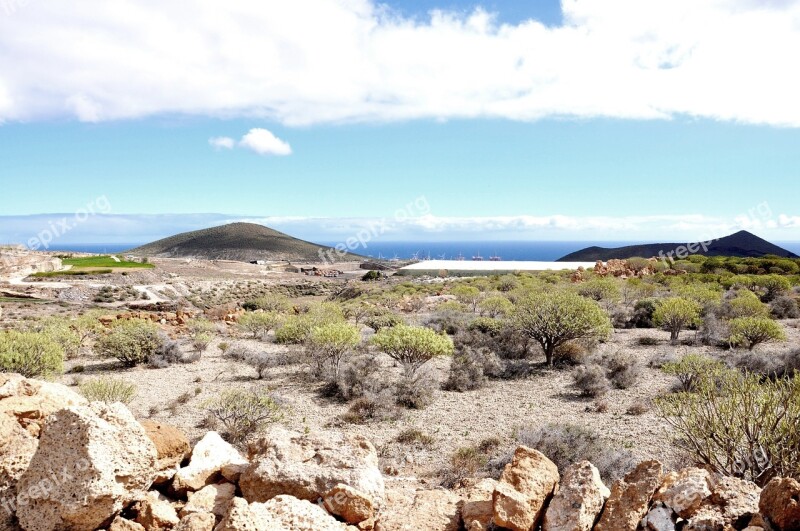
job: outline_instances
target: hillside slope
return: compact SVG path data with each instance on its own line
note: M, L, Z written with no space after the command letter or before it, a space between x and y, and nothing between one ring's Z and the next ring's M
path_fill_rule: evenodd
M178 234L126 251L131 254L155 257L181 257L203 259L219 259L243 261L260 260L286 260L320 262L329 248L310 243L258 224L238 222L216 227ZM359 260L361 256L348 254L340 260ZM336 257L336 253L331 253L331 257Z
M688 253L709 256L758 257L768 255L774 255L782 257L797 258L795 254L769 242L749 232L743 230L736 233L711 242L704 250L700 244L674 243L662 243L635 245L613 248L606 248L595 246L590 247L568 254L557 261L590 261L616 259L624 259L634 257L658 257L661 253L666 254L679 248L684 248L695 245L698 251Z

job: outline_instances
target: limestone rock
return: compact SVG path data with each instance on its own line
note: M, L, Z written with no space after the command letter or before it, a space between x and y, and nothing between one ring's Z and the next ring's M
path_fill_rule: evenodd
M493 516L493 493L497 485L497 480L487 478L480 481L469 490L463 503L461 510L461 515L466 531L486 531L490 526Z
M279 495L265 503L255 502L249 503L242 498L233 498L227 513L214 531L342 531L346 529L346 525L337 521L320 507L305 500L300 500L291 496Z
M222 483L207 485L198 491L189 493L187 503L181 510L180 514L182 517L194 513L211 513L220 517L224 516L230 502L234 498L236 490L235 485L228 483Z
M499 482L495 488L493 495L493 518L496 525L514 531L529 531L534 528L536 520L536 513L531 506L528 497L515 489L510 484L503 482Z
M441 489L423 490L404 489L403 493L399 496L393 493L387 502L388 509L379 515L375 531L417 531L423 529L427 531L458 531L460 527L460 520L461 498L453 492Z
M508 484L524 496L528 501L534 520L533 524L538 526L543 516L543 510L559 481L559 474L557 466L539 451L521 445L516 449L511 462L507 464L498 482ZM497 520L498 525L503 525ZM497 507L494 514L497 515Z
M793 531L800 530L800 482L790 478L773 478L764 488L761 494L759 505L761 514L767 518L772 525L777 527L781 531Z
M213 531L216 524L216 519L213 513L192 513L182 518L179 523L174 529L174 531Z
M658 502L653 505L644 518L641 523L642 529L649 531L676 531L676 517L673 511L661 502Z
M27 470L17 484L17 514L21 526L28 531L49 531L57 529L95 529L134 501L143 498L155 475L156 450L144 430L126 407L119 403L110 405L97 402L87 406L75 406L63 409L51 415L44 426L38 448Z
M14 417L22 427L29 431L33 436L38 437L46 416L66 407L87 404L87 400L64 385L30 379L14 373L0 373L0 414L7 413Z
M595 531L634 531L647 512L651 498L662 482L664 473L662 464L656 460L642 462L622 479L612 484L611 493L599 520L595 527Z
M145 527L140 524L124 518L117 516L111 524L108 529L108 531L145 531Z
M32 436L28 431L21 427L13 416L0 412L0 529L10 528L15 506L16 490L16 484L27 468L38 446L38 439Z
M706 470L698 468L686 468L676 472L671 472L666 475L662 484L654 495L652 500L662 502L682 518L689 519L698 511L705 500L711 495L710 482L710 473Z
M374 517L374 508L373 503L369 496L345 484L338 484L324 495L323 500L324 506L327 511L332 514L341 517L346 523L356 524Z
M761 495L761 489L753 483L742 479L724 476L717 474L712 474L710 478L711 495L705 503L715 507L719 510L726 524L740 526L745 522L750 521L759 511L759 499Z
M602 482L598 469L587 460L570 466L565 471L556 493L553 497L545 514L542 531L588 531L592 528L603 507L604 502L610 496L610 491Z
M144 420L140 422L156 448L157 454L157 466L158 474L154 482L156 484L162 484L172 479L184 459L190 455L191 449L189 442L185 435L177 428L168 424L150 420Z
M247 460L232 446L228 443L217 433L212 431L207 433L194 447L189 465L178 470L174 477L172 485L175 491L181 493L188 491L195 491L219 479L223 467L234 464L239 465L247 465Z
M299 434L277 426L249 447L250 466L242 473L239 484L244 497L250 501L265 501L281 494L287 494L301 499L316 501L337 484L345 484L370 497L377 508L381 506L384 496L384 482L378 466L377 452L372 444L363 436L337 433L323 435Z
M159 531L171 529L180 522L176 511L172 505L167 501L149 496L139 504L138 515L135 521L143 526L149 531Z

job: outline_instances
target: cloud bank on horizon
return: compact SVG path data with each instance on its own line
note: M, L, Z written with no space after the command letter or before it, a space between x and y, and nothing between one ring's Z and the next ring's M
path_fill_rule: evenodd
M310 0L295 2L121 0L117 1L48 2L20 0L16 9L0 11L0 123L71 119L94 122L168 115L263 118L291 125L424 119L490 118L531 121L547 117L661 119L684 115L730 122L800 127L800 76L791 65L791 52L800 49L800 0L562 0L563 25L550 28L534 20L501 25L492 14L479 8L467 14L433 10L427 18L408 18L372 0ZM214 146L227 149L240 144L257 152L288 151L288 147L264 147L265 138L237 141L226 137Z
M338 242L368 230L375 238L387 241L447 241L493 239L509 240L598 241L608 240L610 234L626 234L630 241L664 241L689 242L710 240L728 235L739 230L748 230L768 239L780 241L783 233L779 230L800 228L800 217L773 213L767 208L729 218L700 215L669 215L585 217L560 215L540 216L446 217L429 214L401 218L328 218L273 216L265 217L216 214L97 214L75 225L73 230L59 238L54 244L91 243L113 243L140 244L185 232L240 221L258 223L306 240L322 242ZM0 216L0 243L26 243L40 232L59 225L64 220L73 219L73 214L42 214L26 216Z

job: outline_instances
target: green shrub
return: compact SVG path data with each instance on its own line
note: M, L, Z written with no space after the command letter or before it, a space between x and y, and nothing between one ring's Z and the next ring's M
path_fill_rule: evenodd
M402 365L407 375L412 375L429 360L439 356L452 356L454 349L453 341L445 335L437 333L429 328L403 325L398 325L394 327L381 329L372 339L372 343L385 353Z
M98 351L102 356L117 359L126 366L131 367L148 362L163 344L163 340L159 333L159 327L150 321L134 319L130 320L117 321L107 333L99 339L96 345Z
M724 475L739 477L762 486L773 477L780 476L800 479L800 378L763 379L760 375L725 369L711 376L703 375L696 381L693 394L684 392L658 397L655 402L659 412L677 433L676 444L699 465Z
M480 301L479 306L481 315L485 315L491 318L496 318L506 316L512 313L513 309L513 305L510 300L503 296L499 295L490 296Z
M288 297L280 294L271 294L248 300L242 304L243 309L251 311L260 310L268 312L276 312L280 313L288 311L292 305Z
M381 280L383 277L382 273L376 270L370 270L365 273L361 278L362 281L374 281Z
M768 317L770 313L770 308L761 302L759 298L752 292L743 288L737 292L736 296L728 301L724 305L724 310L725 317L732 319L746 317Z
M730 321L730 341L731 345L745 347L752 351L758 345L765 342L786 341L786 335L781 325L777 322L767 317L740 317Z
M259 338L265 336L268 332L276 327L280 321L280 315L274 311L265 311L261 312L248 312L243 314L238 317L237 326L242 330L248 333L252 334L253 338Z
M356 326L343 322L333 322L312 328L307 337L305 344L307 354L317 375L322 376L327 368L331 368L329 376L332 382L337 382L342 359L358 345L361 339L361 334Z
M591 299L595 301L614 301L619 299L621 295L619 285L613 278L594 278L578 285L577 290L580 295Z
M661 370L667 374L672 375L677 377L680 383L681 389L685 392L691 392L695 390L699 381L712 379L722 371L726 366L718 360L705 356L697 354L687 354L678 360L664 363L661 366Z
M123 380L103 377L86 381L80 385L80 391L83 396L91 402L98 401L108 403L120 402L127 405L133 400L137 392L137 387L135 384L126 382Z
M470 322L467 327L467 330L473 331L475 330L493 337L498 335L503 331L505 324L502 320L490 317L477 317Z
M45 335L55 342L59 344L63 350L65 359L75 358L78 354L82 343L81 336L73 326L73 322L67 319L60 317L52 316L37 320L33 324L28 327L30 331Z
M611 324L608 316L596 303L570 291L561 290L535 291L520 298L515 308L514 321L520 332L538 343L544 352L548 365L554 365L556 349L565 342L583 338L607 338L611 332Z
M231 389L222 392L220 396L204 403L204 407L210 418L212 426L218 426L218 431L228 441L234 444L241 444L249 438L264 430L268 425L279 421L283 418L282 409L277 400L264 389L245 390L241 389Z
M275 333L275 341L282 344L302 344L306 339L312 328L325 324L337 322L344 322L345 318L342 310L337 304L329 303L318 303L308 307L305 312L298 315L293 315L284 319L280 327L278 327Z
M63 372L64 351L60 344L47 336L33 332L21 332L13 331L0 332L0 369L4 372L15 372L29 378L38 377L43 377L47 378Z
M782 276L776 275L766 275L764 276L757 276L753 281L755 285L762 289L764 293L761 299L765 302L770 302L779 296L785 294L791 287L789 280Z
M388 312L369 316L363 323L377 332L382 329L399 325L405 323L404 319L398 314Z
M482 299L482 295L479 289L473 286L461 284L454 287L451 292L457 299L462 304L469 307L472 312L476 312L478 305Z
M693 300L681 297L672 297L659 301L653 316L653 320L656 325L662 327L670 332L670 339L673 344L677 343L680 333L683 329L700 323L701 305Z

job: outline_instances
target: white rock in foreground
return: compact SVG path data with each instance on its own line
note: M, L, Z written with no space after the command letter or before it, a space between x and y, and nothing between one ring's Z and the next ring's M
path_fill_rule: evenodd
M195 446L188 466L178 470L173 479L173 489L177 492L196 491L211 483L215 482L220 476L224 468L229 469L246 466L248 462L234 447L222 439L218 433L213 431L207 433Z

